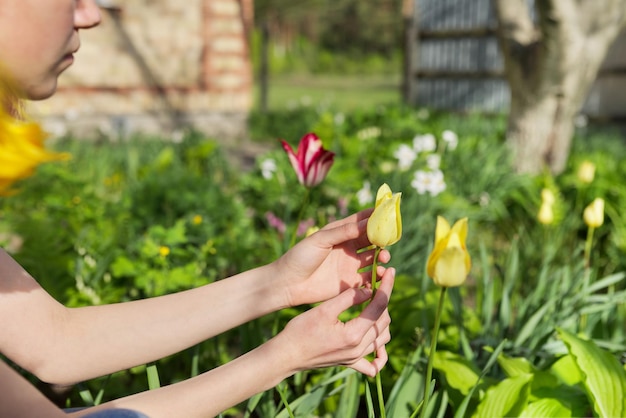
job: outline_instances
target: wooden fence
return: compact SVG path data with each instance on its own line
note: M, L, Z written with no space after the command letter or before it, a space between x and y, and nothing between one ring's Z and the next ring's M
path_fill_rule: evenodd
M407 0L404 4L405 44L405 57L403 83L403 97L407 103L441 109L466 111L473 110L492 112L507 111L509 104L509 90L504 75L503 61L496 37L497 18L491 0ZM584 106L581 112L593 118L626 120L626 30L612 47Z

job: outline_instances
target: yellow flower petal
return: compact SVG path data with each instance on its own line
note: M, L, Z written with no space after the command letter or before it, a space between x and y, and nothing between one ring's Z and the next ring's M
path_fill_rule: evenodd
M44 140L46 135L38 124L23 119L19 114L19 97L13 85L7 81L8 79L0 73L0 124L0 196L14 193L10 189L11 185L16 181L31 175L39 164L49 161L68 158L67 154L52 153L44 149Z
M554 221L554 216L552 208L552 205L545 202L541 204L540 209L538 213L537 218L539 222L545 225L549 225L553 223Z
M392 192L389 186L385 183L384 184L380 186L377 192L376 199L375 207L378 207L384 199L390 199L392 196Z
M459 286L464 282L471 268L471 259L466 247L466 242L468 227L468 219L464 218L458 221L450 228L449 223L442 217L438 217L435 235L435 244L427 262L427 273L437 285L445 287Z
M596 198L593 202L584 209L583 218L588 227L592 228L596 228L602 225L604 221L604 200L601 198Z
M436 285L443 287L454 287L459 286L464 283L469 272L467 268L465 252L459 247L451 247L442 252L435 266L433 280Z
M401 198L401 193L393 194L387 184L383 184L379 189L377 193L377 199L374 211L368 220L367 229L368 238L371 243L381 248L394 244L400 240L402 233L402 224L400 208Z
M591 162L586 160L582 162L578 169L577 176L580 181L587 184L593 182L595 175L596 165Z

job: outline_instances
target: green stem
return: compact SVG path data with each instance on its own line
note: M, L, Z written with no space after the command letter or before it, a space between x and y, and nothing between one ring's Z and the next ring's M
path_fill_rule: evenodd
M595 228L593 227L589 227L585 244L584 255L584 266L586 269L589 268L590 264L590 256L592 245L594 232Z
M381 248L377 246L375 248L371 274L371 285L373 293L372 294L372 300L374 296L377 288L377 265L378 257L382 248Z
M381 418L385 418L386 417L385 410L385 404L383 396L381 377L380 372L376 374L376 381L378 400L379 405L380 415Z
M295 418L295 417L290 407L289 402L288 402L286 393L284 392L282 387L282 383L277 386L277 391L278 391L282 401L288 413L291 418Z
M593 238L595 227L589 227L585 244L584 253L584 266L583 289L583 293L587 294L586 293L588 287L590 283L590 257L593 240ZM587 317L584 313L581 314L579 326L580 328L580 332L584 332L587 322Z
M383 394L381 377L380 372L376 374L376 379L377 395L379 407L380 415L381 418L386 418L385 409L385 404ZM375 249L373 262L372 267L371 279L372 293L372 300L376 292L377 286L377 264L378 258L381 248L377 246Z
M160 388L160 381L157 367L155 363L151 363L147 366L146 370L149 390Z
M307 187L306 189L305 196L298 215L293 232L289 248L293 247L296 243L299 226L309 202L311 191L311 189Z
M436 313L434 327L427 367L426 377L424 387L424 391L423 402L421 408L420 417L422 418L426 416L426 412L430 396L430 390L433 366L433 358L435 354L437 346L437 342L441 319L441 315L443 308L447 288L442 286Z

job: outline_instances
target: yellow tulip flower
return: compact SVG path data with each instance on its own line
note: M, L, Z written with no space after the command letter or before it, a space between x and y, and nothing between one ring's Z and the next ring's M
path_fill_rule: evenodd
M542 202L551 205L555 203L556 199L554 194L550 189L544 188L541 192Z
M541 204L537 217L538 221L542 224L547 225L551 225L554 221L554 215L552 207L553 206L545 202Z
M537 217L539 222L545 225L551 225L554 221L553 205L556 201L554 194L550 189L544 188L541 193L542 201Z
M586 160L581 163L579 167L577 174L578 179L582 182L588 184L592 182L594 178L595 174L596 166L591 162Z
M0 73L0 196L12 194L11 186L15 181L27 177L33 173L35 168L41 163L48 161L67 158L68 154L57 154L46 151L43 144L46 135L37 123L24 120L20 114L19 101L15 88Z
M429 257L427 263L427 273L432 278L436 285L443 287L454 287L459 286L464 283L471 268L471 259L466 247L466 241L468 226L468 219L464 218L457 221L451 228L448 222L442 217L438 215L435 236L435 243L434 248Z
M604 207L605 201L601 198L596 198L593 202L584 209L583 218L588 227L592 228L596 228L602 225L604 221Z
M393 194L390 188L387 184L382 184L378 190L376 197L375 208L367 223L367 235L371 243L380 248L386 247L399 241L402 234L402 225L400 209L401 197L401 193L397 193Z

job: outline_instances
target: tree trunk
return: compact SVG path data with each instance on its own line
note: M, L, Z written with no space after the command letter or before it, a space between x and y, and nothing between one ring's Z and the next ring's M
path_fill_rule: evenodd
M561 173L566 166L573 134L574 118L581 108L595 79L608 49L626 22L626 0L535 0L536 23L531 19L526 0L494 0L499 23L498 37L504 58L504 66L511 93L511 102L507 130L507 138L515 157L515 165L518 172L535 174L546 168L555 173Z

